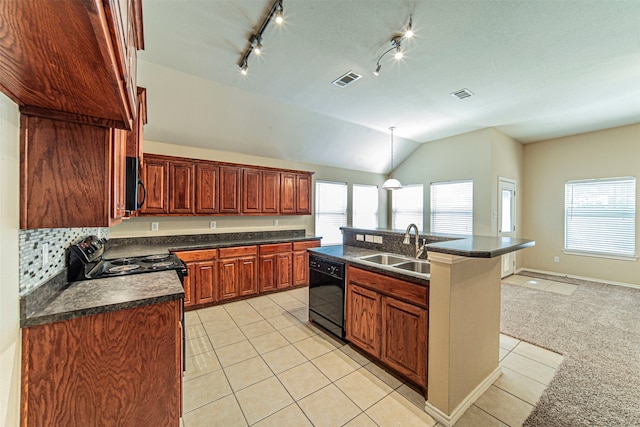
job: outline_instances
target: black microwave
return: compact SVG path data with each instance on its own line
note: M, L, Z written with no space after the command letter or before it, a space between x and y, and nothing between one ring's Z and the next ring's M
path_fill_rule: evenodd
M126 157L126 184L125 207L126 211L137 211L142 207L146 199L146 189L142 180L140 180L138 175L139 171L139 159L136 157ZM140 202L140 196L139 189L142 189L142 199Z

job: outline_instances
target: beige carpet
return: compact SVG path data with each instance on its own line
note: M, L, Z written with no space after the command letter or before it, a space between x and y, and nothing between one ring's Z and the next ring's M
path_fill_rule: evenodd
M640 289L622 287L574 279L521 272L521 274L581 285L574 293L568 296L507 284L502 284L502 306L501 329L503 333L562 354L565 358L552 381L524 425L533 426L640 426Z

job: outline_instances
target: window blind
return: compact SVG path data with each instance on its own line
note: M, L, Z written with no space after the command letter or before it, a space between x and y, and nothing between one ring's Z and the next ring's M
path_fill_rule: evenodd
M354 184L353 187L353 218L352 223L354 228L355 227L370 229L378 227L378 186Z
M322 237L322 245L342 244L342 235L340 227L347 226L347 183L316 181L316 195L315 234Z
M423 184L404 186L402 189L393 191L392 196L392 229L404 230L409 224L413 223L417 225L419 230L423 230Z
M635 256L635 195L636 179L632 177L605 179L566 181L565 186L565 250L579 251L597 254L631 256Z
M469 235L473 233L473 180L432 183L430 189L431 212L430 219L431 232L438 233L443 233Z

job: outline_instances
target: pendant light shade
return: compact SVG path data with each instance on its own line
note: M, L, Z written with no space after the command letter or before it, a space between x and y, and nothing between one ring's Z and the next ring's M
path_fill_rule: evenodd
M393 132L396 127L390 127L391 135L391 163L392 165L390 177L383 184L382 188L386 190L398 190L402 188L400 181L392 177L394 167L393 158Z

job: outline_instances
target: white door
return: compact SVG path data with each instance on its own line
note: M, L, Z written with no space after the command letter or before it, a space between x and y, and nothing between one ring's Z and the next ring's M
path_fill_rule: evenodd
M515 181L505 178L500 177L498 191L498 237L516 237L516 193L515 191L516 185ZM515 256L516 252L512 252L502 256L501 277L505 277L515 273Z

